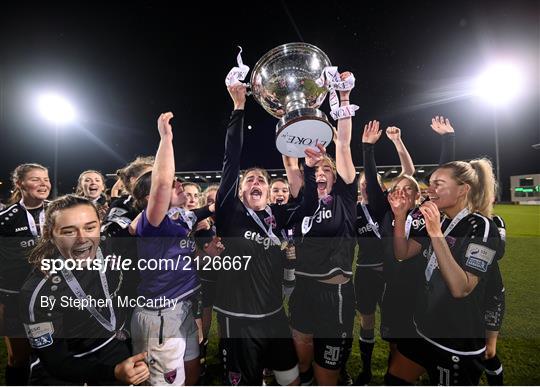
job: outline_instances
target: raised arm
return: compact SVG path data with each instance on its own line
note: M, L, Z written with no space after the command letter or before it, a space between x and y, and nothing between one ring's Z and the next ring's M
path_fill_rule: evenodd
M282 155L283 164L286 172L290 188L290 194L293 198L297 197L302 186L303 180L302 174L299 167L298 159L286 155Z
M386 134L388 138L392 141L395 147L399 157L401 166L401 171L400 175L407 175L411 176L415 173L415 168L412 159L401 138L401 133L400 128L393 126L386 128Z
M379 122L375 120L365 125L362 137L363 157L365 178L366 180L366 190L368 195L368 199L370 204L374 210L377 217L380 221L389 208L389 206L382 188L379 183L377 175L377 171L374 152L375 148L375 144L379 139L382 133L379 129Z
M158 130L161 138L155 159L150 192L146 214L148 220L151 225L157 228L167 214L170 204L174 178L175 168L172 128L169 121L174 117L171 111L160 115L158 119Z
M227 87L234 104L234 108L227 129L222 174L219 188L216 194L216 213L218 213L227 206L232 204L238 195L238 190L240 166L240 160L243 142L243 132L244 110L246 99L246 87L240 83Z
M439 166L444 164L455 160L455 134L454 129L451 125L450 121L442 116L437 116L432 119L431 128L437 133L441 136L441 150L439 162Z
M336 148L336 166L337 172L345 183L349 184L353 182L356 175L356 171L352 159L350 145L352 134L352 119L349 115L349 117L338 119L337 133L335 142ZM345 106L349 105L350 90L345 91L340 91L340 96L341 106ZM342 81L351 76L351 72L344 72L340 75Z
M301 221L304 217L313 215L317 208L319 201L317 191L317 186L315 178L315 166L322 160L325 153L325 149L321 144L317 144L318 149L314 148L306 148L304 152L306 153L305 162L305 167L303 177L304 191L300 204L288 204L285 206L277 206L275 209L279 211L285 208L284 214L285 218L283 222L284 228L288 228L293 224Z

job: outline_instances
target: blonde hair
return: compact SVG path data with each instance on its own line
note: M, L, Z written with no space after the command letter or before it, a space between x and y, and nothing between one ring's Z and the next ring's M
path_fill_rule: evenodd
M455 181L459 184L467 184L470 188L467 197L467 206L471 212L477 212L487 217L491 218L493 209L493 202L495 198L497 186L490 159L484 158L471 160L470 162L456 161L445 164L440 167L451 170Z
M217 192L219 188L219 185L214 185L216 184L208 186L204 191L203 191L201 199L202 203L202 206L206 206L207 204L207 197L208 193L213 192L213 191Z
M103 192L104 194L106 188L105 183L105 178L103 174L99 171L95 170L85 170L79 175L78 180L77 186L75 192L76 195L83 196L84 198L84 191L82 185L83 180L85 175L90 173L94 173L100 176L103 186Z
M130 182L131 178L137 178L147 169L153 167L155 159L154 156L138 156L137 158L129 163L124 167L116 171L117 176L121 179L125 189L129 194L132 194L132 190L136 184L131 185Z
M12 193L7 203L9 205L19 202L22 198L22 192L18 185L26 176L31 170L38 169L48 172L48 169L42 165L37 163L27 163L17 166L11 175L12 189Z
M53 242L53 237L52 233L55 225L57 214L61 211L78 206L85 205L92 207L95 211L97 218L100 219L98 210L94 204L89 199L73 194L69 194L60 197L52 201L48 204L45 216L45 222L42 235L37 244L31 252L28 259L29 263L39 269L41 269L41 261L46 258L50 258L59 253L58 249Z
M420 188L419 184L415 178L409 175L405 174L399 176L392 180L392 181L391 185L393 189L401 180L406 180L410 183L411 183L414 188L418 194L420 192Z

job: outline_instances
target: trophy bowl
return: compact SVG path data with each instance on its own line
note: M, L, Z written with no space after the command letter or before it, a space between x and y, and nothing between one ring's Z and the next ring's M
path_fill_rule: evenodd
M250 80L252 94L258 103L269 113L279 119L276 129L276 145L278 150L285 155L299 158L304 157L304 148L309 147L314 147L317 142L325 146L331 142L333 133L332 126L324 113L317 108L323 103L328 91L326 87L317 85L316 81L321 75L324 68L331 65L330 61L326 54L316 46L305 43L289 43L277 47L266 53L255 65Z

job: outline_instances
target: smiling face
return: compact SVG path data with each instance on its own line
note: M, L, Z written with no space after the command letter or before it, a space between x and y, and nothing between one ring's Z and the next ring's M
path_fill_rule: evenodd
M431 201L436 204L439 209L443 211L447 209L451 209L455 207L466 207L467 197L469 189L468 185L459 182L455 179L451 170L447 168L439 168L431 175L430 184L427 190L428 195Z
M17 182L17 186L21 191L24 203L32 205L38 205L50 195L51 185L47 170L38 168L34 168L29 170L21 180Z
M249 208L257 211L265 208L267 203L269 187L267 178L261 169L255 169L246 173L241 185L241 195L243 203Z
M73 259L78 261L82 261L95 258L100 239L100 227L99 218L94 207L88 204L82 204L73 207L60 210L56 212L52 229L52 242L57 248L62 256L67 259Z
M335 176L333 167L328 160L323 159L316 165L315 178L316 179L318 196L320 198L324 197L331 193L333 185L335 182Z
M80 184L84 197L85 197L91 200L95 200L98 199L105 189L104 182L101 175L98 173L93 172L89 172L82 175L80 179Z
M417 185L407 178L400 178L393 187L392 190L398 190L403 192L407 200L408 204L408 208L411 209L415 207L417 201L420 197L420 193L419 193Z
M289 186L285 182L279 181L275 181L270 188L270 203L275 204L285 204L288 202L290 194L289 190Z

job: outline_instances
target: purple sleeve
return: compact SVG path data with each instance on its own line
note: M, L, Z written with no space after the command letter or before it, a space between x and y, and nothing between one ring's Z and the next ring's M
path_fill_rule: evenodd
M174 223L169 217L170 216L165 216L160 225L156 227L151 224L148 220L146 214L146 210L144 210L141 216L137 225L136 232L137 236L144 237L155 237L159 236L180 237L188 236L189 230Z

